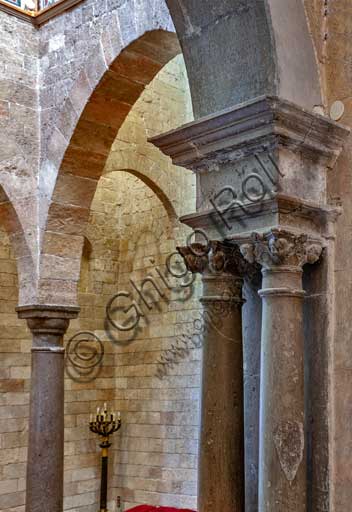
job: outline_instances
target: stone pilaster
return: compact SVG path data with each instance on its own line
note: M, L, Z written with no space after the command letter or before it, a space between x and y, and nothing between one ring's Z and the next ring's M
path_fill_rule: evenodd
M199 478L198 511L203 512L242 512L244 508L244 417L243 394L243 355L241 310L243 302L242 295L243 274L247 266L237 247L226 246L218 242L213 242L206 247L200 244L195 244L179 249L190 271L201 273L203 281L203 295L201 301L204 308L202 388L201 413L201 432L199 452Z
M314 291L314 314L310 317L309 354L306 371L310 376L310 383L320 383L308 389L307 400L308 413L314 426L314 436L310 435L309 493L322 509L330 498L330 483L334 465L332 460L330 447L334 434L328 421L331 381L328 356L333 344L334 273L335 223L340 211L336 204L330 202L327 192L327 175L334 167L349 133L349 129L330 120L277 97L263 96L203 118L165 134L152 138L151 142L173 159L173 164L190 169L197 175L197 211L183 217L181 221L195 230L203 230L209 239L230 241L248 237L248 233L257 232L265 233L273 229L283 229L289 232L310 233L323 240L326 247L324 265L320 265L314 277L308 276L308 288ZM259 407L252 407L250 412L247 407L246 421L250 428L246 430L246 454L247 468L246 491L246 512L258 512L256 493L258 476L256 471L259 422ZM251 323L249 315L261 316L251 290L244 311L245 369L254 368L252 354L259 355L260 335L257 321ZM245 386L245 402L258 404L258 393L254 386ZM321 317L325 317L328 328L322 328ZM314 349L319 345L318 358ZM302 299L298 297L294 301L301 303ZM269 274L263 280L269 280ZM264 302L270 302L269 296Z
M64 447L64 358L63 337L69 325L69 321L77 316L79 308L40 306L26 306L17 308L19 318L26 319L33 336L31 375L29 431L27 473L26 500L26 512L41 512L45 503L45 510L52 512L63 512L63 469Z
M263 300L262 334L260 419L259 488L259 512L277 512L288 511L303 512L307 511L307 465L305 439L304 361L303 300L305 294L302 285L303 266L307 263L315 263L321 255L322 246L319 240L314 240L304 235L297 235L281 230L273 230L264 235L253 234L251 242L241 245L241 252L249 262L256 262L262 265L263 282L262 289L259 293Z

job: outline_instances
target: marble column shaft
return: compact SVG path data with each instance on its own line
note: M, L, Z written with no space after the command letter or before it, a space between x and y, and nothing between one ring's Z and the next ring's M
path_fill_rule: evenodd
M321 245L305 236L298 236L278 230L274 230L266 235L254 235L252 243L243 245L240 250L249 261L256 261L262 265L263 282L262 289L259 293L263 300L262 323L261 382L260 413L259 486L259 512L305 512L307 508L307 468L305 438L304 359L303 307L304 292L302 288L303 264L317 262L321 253Z
M30 410L26 494L26 512L42 512L45 503L45 510L52 512L63 512L63 475L64 441L64 358L63 337L68 327L70 319L78 315L78 308L60 308L44 306L35 307L17 307L19 317L26 319L33 336L31 370Z
M210 243L209 253L199 244L179 249L185 260L190 271L203 273L203 294L202 299L204 320L203 341L202 393L201 404L201 430L199 452L199 475L198 508L199 512L244 512L244 414L243 381L242 306L242 287L243 281L241 275L243 260L237 248L227 249L219 242ZM204 250L203 256L198 256Z

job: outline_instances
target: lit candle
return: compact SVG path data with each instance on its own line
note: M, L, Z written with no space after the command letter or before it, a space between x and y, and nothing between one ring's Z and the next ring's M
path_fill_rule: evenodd
M121 418L121 414L119 410L118 412L118 419L120 422Z
M93 414L90 414L90 423L93 423Z

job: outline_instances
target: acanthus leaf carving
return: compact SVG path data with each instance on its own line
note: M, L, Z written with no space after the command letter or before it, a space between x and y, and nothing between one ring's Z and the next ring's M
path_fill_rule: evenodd
M299 235L282 230L274 229L265 234L253 233L250 241L243 243L240 247L241 253L246 260L251 263L257 262L265 268L269 268L282 265L289 266L302 267L307 263L313 264L319 260L322 252L322 243L310 239L308 235L304 234Z
M186 265L187 270L193 273L203 273L208 266L208 260L209 248L205 245L198 243L194 243L184 247L178 247L176 248L178 252L182 257Z
M248 262L243 256L238 246L233 244L216 241L212 241L206 245L198 243L194 243L184 247L177 247L177 250L184 259L186 265L188 270L193 273L203 273L207 272L215 275L228 274L241 278L247 277L252 280L259 274L259 264Z

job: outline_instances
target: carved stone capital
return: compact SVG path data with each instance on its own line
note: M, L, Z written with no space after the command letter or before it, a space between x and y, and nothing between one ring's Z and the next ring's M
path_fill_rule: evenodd
M208 254L209 256L209 249L206 245L198 243L194 243L183 247L178 247L176 248L178 252L182 257L185 263L187 270L193 274L197 273L202 274L205 272L208 267L209 261Z
M229 245L216 241L211 241L207 245L197 243L191 244L185 247L176 248L183 258L187 268L190 272L202 274L203 282L203 295L201 301L203 304L212 305L216 308L220 305L220 313L224 315L224 307L229 314L234 303L243 304L242 294L243 278L246 266L250 266L243 258L238 247Z
M252 264L256 262L266 269L280 266L301 268L307 263L312 264L318 261L321 255L323 247L321 242L310 238L309 236L304 234L298 235L279 229L275 229L266 234L253 233L250 241L240 245L240 251L244 258Z
M62 344L62 339L68 328L70 320L76 318L79 312L79 307L37 305L32 306L21 306L16 308L19 318L27 320L27 324L33 335L33 350L48 351L58 351Z
M257 274L259 268L257 264L245 260L238 246L227 244L217 241L211 241L207 245L198 243L191 244L185 247L177 247L177 251L181 254L189 271L193 273L207 274L211 274L215 276L226 275L230 275L237 278L252 277Z

